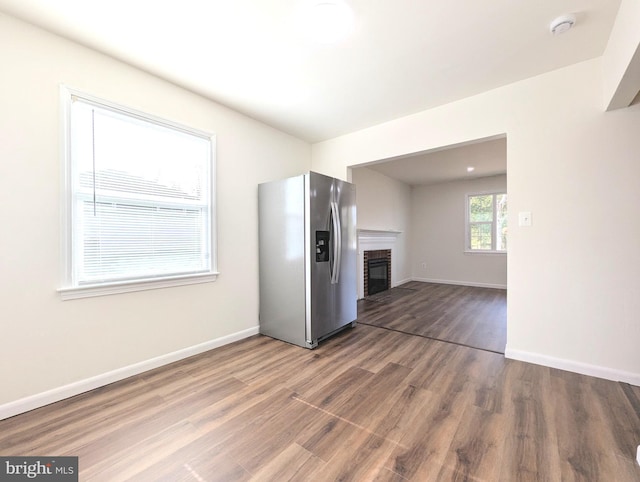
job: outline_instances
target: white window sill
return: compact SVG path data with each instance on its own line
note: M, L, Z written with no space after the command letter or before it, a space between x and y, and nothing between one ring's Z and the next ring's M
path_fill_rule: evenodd
M485 250L466 250L465 249L464 254L470 254L475 255L479 254L500 255L505 255L508 253L505 251Z
M60 294L62 301L84 298L139 291L171 287L212 282L216 280L219 272L201 274L171 277L139 281L132 281L93 285L89 285L78 287L69 287L61 288L57 290Z

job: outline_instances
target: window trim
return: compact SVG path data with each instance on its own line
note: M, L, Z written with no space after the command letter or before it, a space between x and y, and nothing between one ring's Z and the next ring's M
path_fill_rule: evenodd
M60 112L62 117L61 128L60 158L62 167L60 180L61 192L60 210L61 216L61 253L60 260L61 286L57 290L63 300L75 299L146 290L211 282L215 281L219 273L217 269L217 215L216 192L216 138L215 134L189 127L97 97L61 84L60 89ZM208 139L211 145L210 188L209 231L211 264L209 272L142 279L128 280L95 284L73 285L72 251L73 247L72 202L73 204L71 169L72 164L71 153L71 103L74 96L86 102L117 111L125 115Z
M495 201L495 196L502 194L508 195L507 190L493 190L489 191L485 191L469 193L465 194L465 229L464 252L466 254L471 254L475 255L479 254L498 255L506 255L509 250L497 250L493 248L489 250L471 249L470 244L470 228L469 201L470 197L480 196L493 195ZM497 223L497 213L496 204L494 201L493 206L493 218L491 222L483 222L485 224L491 224L494 229ZM492 246L495 247L496 243L496 233L492 231ZM482 222L478 222L477 224L481 224Z

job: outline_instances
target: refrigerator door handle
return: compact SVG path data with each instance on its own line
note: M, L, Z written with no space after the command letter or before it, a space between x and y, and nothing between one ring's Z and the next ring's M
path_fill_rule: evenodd
M333 235L333 243L334 257L331 276L331 283L336 285L339 281L339 276L340 272L342 244L341 233L341 221L340 221L338 204L335 202L331 202L331 207Z

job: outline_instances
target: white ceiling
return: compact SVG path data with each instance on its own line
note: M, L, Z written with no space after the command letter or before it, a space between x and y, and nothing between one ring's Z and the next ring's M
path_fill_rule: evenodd
M503 174L507 173L507 165L506 138L498 138L422 153L368 165L364 167L376 171L388 177L396 179L408 185L427 185L464 179L468 179ZM466 172L469 166L475 169L471 172Z
M82 0L0 0L0 10L106 53L308 141L317 142L472 95L603 54L621 0L488 0L346 0L355 12L356 24L353 34L342 44L327 45L311 43L295 24L301 7L307 0L113 0L101 2ZM570 12L577 14L576 28L556 38L549 33L549 24L554 17Z

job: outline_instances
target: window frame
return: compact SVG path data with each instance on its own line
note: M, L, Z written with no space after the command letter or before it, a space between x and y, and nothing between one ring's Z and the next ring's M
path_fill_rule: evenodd
M508 250L496 250L497 238L497 196L502 195L506 195L508 201L508 194L506 190L494 190L492 191L467 193L465 196L465 231L464 250L465 254L489 254L506 255ZM491 224L492 242L492 248L489 250L471 248L471 225L469 207L470 209L470 198L480 196L487 196L489 195L493 196L493 210L492 221L478 222L474 222L474 224Z
M60 88L61 134L61 208L61 287L57 290L63 300L82 298L202 283L215 281L219 273L217 269L217 227L216 204L216 138L215 134L199 130L97 97L61 84ZM209 230L207 234L210 247L210 265L207 272L163 276L87 284L79 284L74 278L73 256L74 242L72 217L74 198L72 174L71 104L74 97L78 98L85 102L164 127L207 139L210 143L209 204L208 216Z

